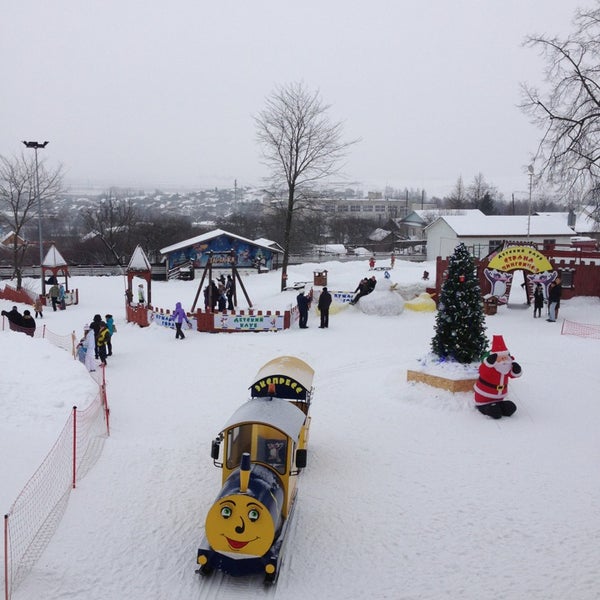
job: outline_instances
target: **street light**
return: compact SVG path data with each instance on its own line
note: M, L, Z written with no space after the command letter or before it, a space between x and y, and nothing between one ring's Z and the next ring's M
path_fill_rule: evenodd
M532 201L532 182L534 174L534 170L533 165L530 164L528 167L529 181L529 194L528 209L527 232L527 237L529 240L530 234L531 209Z
M23 144L28 148L34 149L35 155L35 176L36 192L38 208L38 223L39 243L40 265L40 274L42 295L45 295L45 283L43 271L43 252L42 229L41 202L39 183L38 156L37 149L44 149L49 142L45 140L42 144L36 141L23 141Z

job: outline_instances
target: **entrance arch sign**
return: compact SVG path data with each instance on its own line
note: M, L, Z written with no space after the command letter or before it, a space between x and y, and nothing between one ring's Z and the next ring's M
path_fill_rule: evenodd
M540 252L531 246L508 246L499 252L488 264L488 268L506 272L517 270L522 270L529 271L534 274L553 270L552 266L548 259Z

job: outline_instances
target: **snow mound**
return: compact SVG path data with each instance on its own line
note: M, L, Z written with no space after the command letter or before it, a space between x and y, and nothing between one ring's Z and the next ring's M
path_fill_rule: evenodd
M436 305L433 299L429 293L423 292L416 297L411 300L405 301L405 308L416 311L427 311L431 312L436 310Z
M396 289L397 289L405 300L411 300L420 295L426 291L427 286L425 282L415 282L411 283L399 283Z
M386 291L375 291L368 295L360 298L357 305L360 310L365 314L371 315L388 316L398 315L402 313L404 309L404 300L400 294L392 290Z

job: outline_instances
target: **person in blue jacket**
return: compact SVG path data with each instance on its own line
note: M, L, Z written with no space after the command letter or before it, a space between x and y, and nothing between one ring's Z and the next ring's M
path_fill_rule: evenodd
M181 302L177 302L176 307L173 313L173 320L175 324L176 330L176 339L185 339L182 329L182 325L184 321L191 327L191 323L189 320L185 311L182 307Z
M109 337L107 341L107 356L112 356L112 337L117 330L114 320L113 316L110 314L105 314L105 322L107 327L109 331Z

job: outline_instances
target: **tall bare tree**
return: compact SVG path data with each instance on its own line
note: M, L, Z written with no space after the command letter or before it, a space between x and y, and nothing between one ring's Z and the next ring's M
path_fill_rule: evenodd
M533 35L527 38L525 44L539 51L546 61L546 88L542 91L527 85L523 85L523 100L521 107L544 132L540 142L536 159L538 174L565 189L584 182L586 188L598 188L600 179L600 0L595 0L593 9L575 11L573 33L565 39L540 35Z
M303 207L307 192L317 183L339 172L341 161L350 146L359 140L342 142L342 122L330 122L327 112L330 106L323 103L318 91L312 93L301 83L293 83L278 88L267 98L265 107L255 118L257 129L257 138L262 147L264 162L271 171L271 190L286 190L287 199L283 243L284 254L282 264L281 290L285 288L286 284L294 213Z
M114 260L116 264L122 266L124 257L132 252L135 246L135 241L132 237L134 226L138 218L138 214L130 199L119 197L117 190L111 189L100 200L97 207L83 210L82 217L87 237L97 239L101 241L106 251L106 261Z
M36 192L36 169L35 160L31 157L26 158L23 154L11 159L0 156L0 223L14 233L11 245L13 268L13 275L16 279L17 290L22 288L22 273L23 261L29 248L34 245L22 236L24 229L33 218L37 217L38 198ZM43 161L38 163L39 199L42 206L46 200L61 192L62 188L62 166L51 171L47 169Z
M472 183L467 188L467 197L469 202L473 208L481 210L484 214L489 215L494 214L495 210L495 203L497 196L497 192L495 188L486 181L484 176L482 173L478 173L473 179Z

